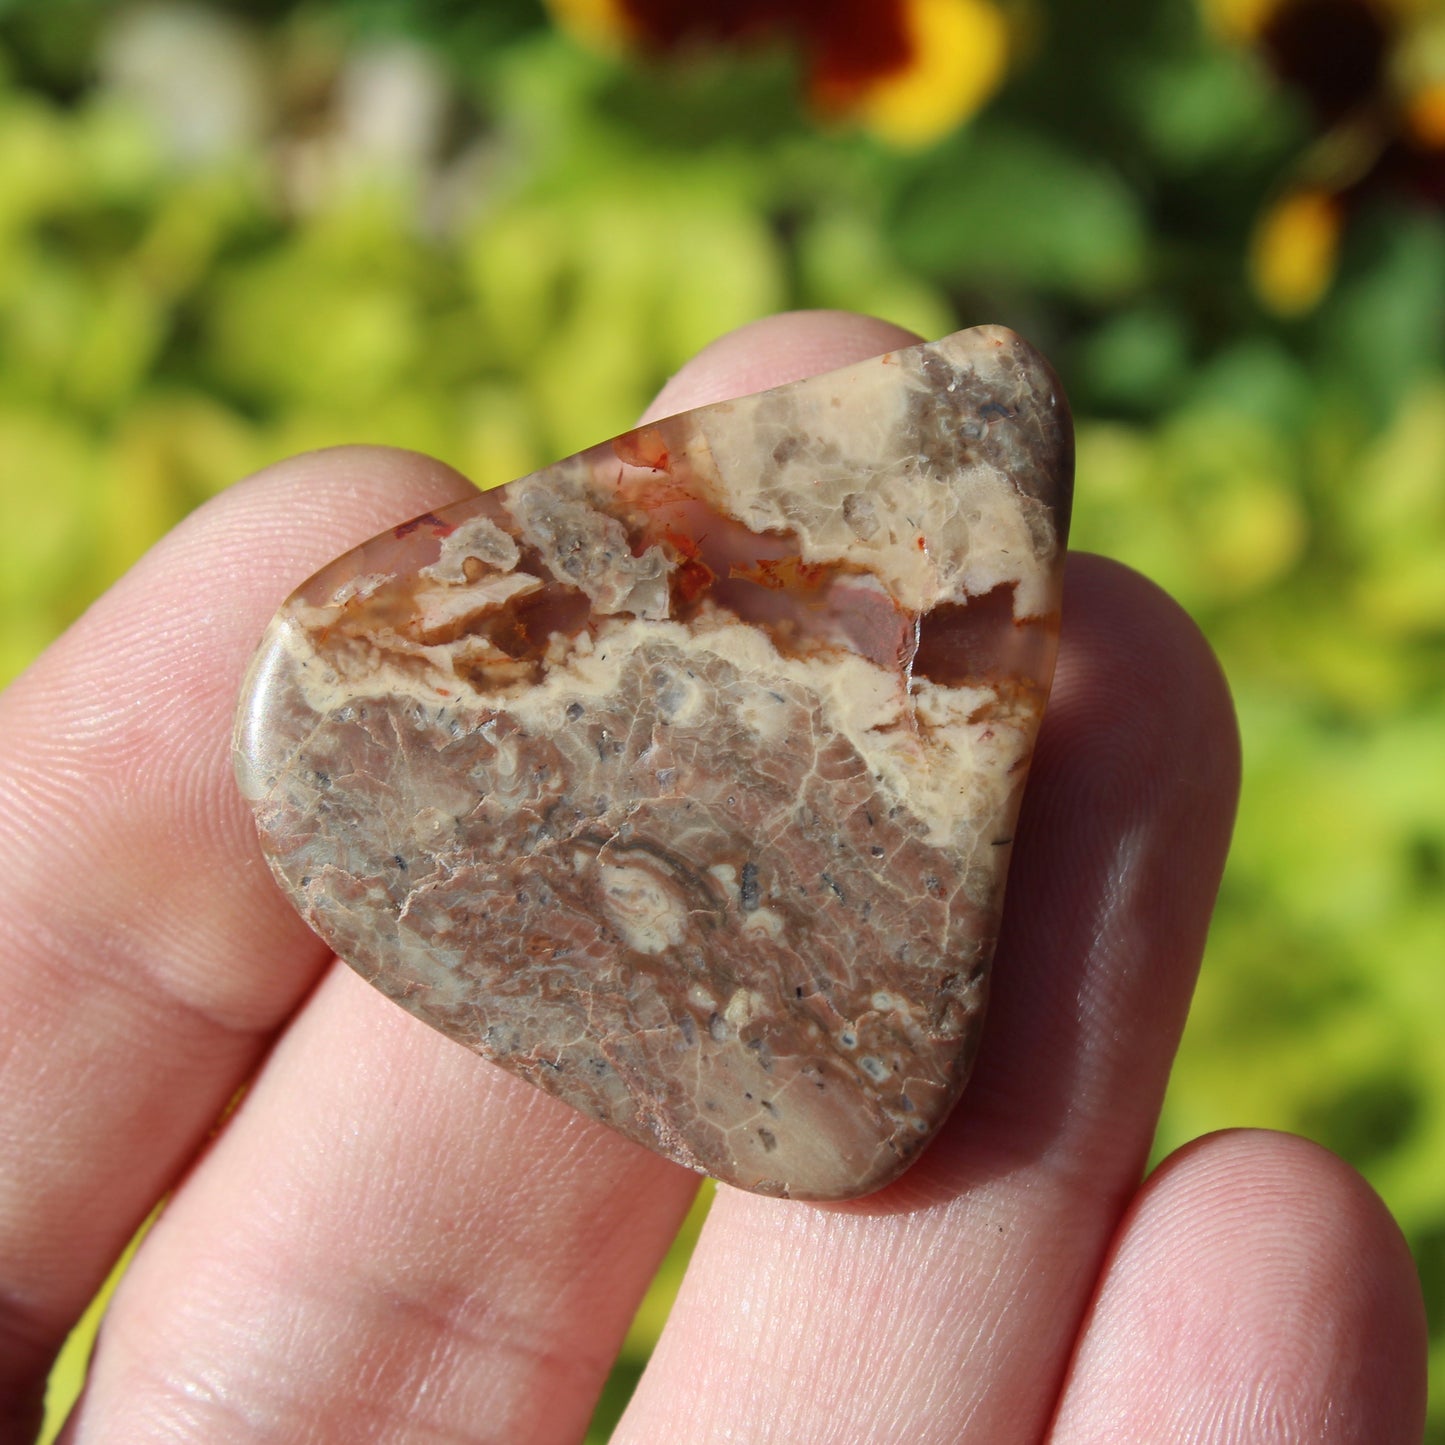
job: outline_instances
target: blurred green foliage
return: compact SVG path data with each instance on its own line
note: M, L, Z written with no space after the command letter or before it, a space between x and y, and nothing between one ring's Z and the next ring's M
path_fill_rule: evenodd
M1213 639L1238 698L1247 765L1242 817L1201 985L1159 1131L1161 1152L1214 1127L1261 1124L1309 1133L1365 1170L1402 1221L1419 1258L1432 1314L1435 1443L1445 1438L1445 972L1445 226L1439 213L1383 200L1352 215L1335 284L1311 314L1285 323L1258 305L1244 279L1248 237L1273 188L1308 137L1308 118L1251 54L1211 36L1186 0L1043 7L1031 49L998 99L967 129L914 154L817 126L801 111L788 58L700 56L659 69L578 50L530 3L376 0L186 7L8 0L0 12L0 675L11 677L178 517L236 478L297 449L361 440L421 448L492 484L624 428L670 371L719 332L781 306L839 306L874 312L933 336L981 319L1014 324L1055 357L1080 419L1077 544L1126 559L1181 598ZM684 1248L642 1316L599 1417L598 1439L644 1361Z

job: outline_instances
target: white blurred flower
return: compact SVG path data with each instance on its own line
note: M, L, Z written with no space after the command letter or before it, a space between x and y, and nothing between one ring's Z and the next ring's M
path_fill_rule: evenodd
M249 28L231 16L180 0L164 0L119 11L99 48L98 61L102 86L138 108L150 118L163 145L176 161L190 166L255 147L268 130L274 110L261 46Z

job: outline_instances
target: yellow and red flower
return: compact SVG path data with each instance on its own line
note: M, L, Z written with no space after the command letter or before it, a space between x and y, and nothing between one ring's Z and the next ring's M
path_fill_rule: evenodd
M1385 193L1435 207L1445 207L1445 8L1436 0L1201 0L1207 15L1222 33L1256 46L1278 78L1305 99L1319 133L1256 226L1250 269L1257 294L1277 315L1296 315L1310 310L1329 288L1348 215L1359 203Z
M998 88L1007 68L1008 38L1004 17L995 0L711 0L548 0L557 19L589 43L623 44L650 54L670 54L701 45L751 45L785 40L795 44L805 64L810 102L824 117L854 120L899 146L923 145L943 136L978 110Z

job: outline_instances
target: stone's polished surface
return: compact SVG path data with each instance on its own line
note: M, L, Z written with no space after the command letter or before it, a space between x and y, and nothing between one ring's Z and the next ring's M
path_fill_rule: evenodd
M1010 331L983 327L799 383L647 425L538 473L397 527L334 562L299 589L274 620L251 669L238 719L235 764L272 868L307 920L365 978L441 1031L671 1158L750 1191L821 1200L865 1195L896 1176L942 1122L963 1086L976 1048L1015 816L1053 665L1072 460L1067 406L1047 364Z

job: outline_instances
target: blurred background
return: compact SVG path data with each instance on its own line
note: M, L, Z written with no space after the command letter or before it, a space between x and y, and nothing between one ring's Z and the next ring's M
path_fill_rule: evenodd
M1265 1125L1309 1134L1362 1168L1403 1222L1433 1311L1433 1445L1445 1443L1445 514L1445 7L1433 0L839 0L266 0L262 3L0 0L0 681L8 680L183 513L245 473L300 449L359 440L422 448L493 484L626 428L670 370L720 332L779 307L834 306L873 312L933 337L982 320L1014 325L1055 359L1080 424L1076 544L1127 560L1177 594L1213 639L1238 698L1247 763L1241 820L1197 1000L1163 1115L1158 1152L1218 1126ZM686 1234L643 1309L593 1429L603 1441L655 1338L686 1254ZM57 1409L74 1392L86 1346L77 1341L52 1382Z

